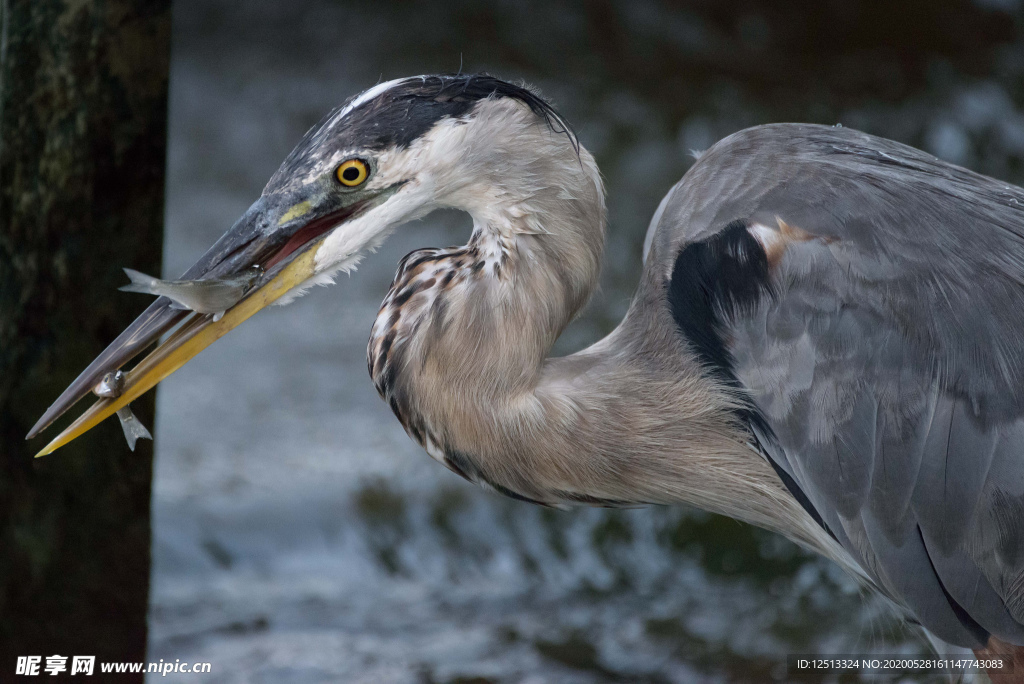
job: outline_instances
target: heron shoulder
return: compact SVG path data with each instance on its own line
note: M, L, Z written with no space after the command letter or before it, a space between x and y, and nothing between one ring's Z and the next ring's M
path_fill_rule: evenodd
M710 374L737 385L754 403L753 413L770 427L768 451L787 486L794 484L837 538L886 591L943 640L964 645L984 643L989 634L1018 643L1024 636L1020 503L1024 498L1024 375L1024 249L1023 190L944 162L912 148L854 131L804 125L751 128L723 141L702 156L666 202L653 237L646 284L661 293L679 331Z

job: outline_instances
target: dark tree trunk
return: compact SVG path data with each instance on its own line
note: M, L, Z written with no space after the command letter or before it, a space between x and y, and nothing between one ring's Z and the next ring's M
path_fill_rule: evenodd
M132 454L113 419L73 444L42 460L31 457L55 431L27 444L25 434L45 408L137 313L138 304L115 291L124 281L122 265L158 274L162 243L170 0L0 0L0 681L12 679L17 655L77 655L95 655L100 660L144 660L150 553L149 503L152 460L151 442L142 441ZM133 406L141 420L152 425L153 396Z

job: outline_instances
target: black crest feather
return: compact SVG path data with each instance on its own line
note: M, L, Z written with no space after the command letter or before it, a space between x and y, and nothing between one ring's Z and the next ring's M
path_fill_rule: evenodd
M355 108L339 123L342 127L368 133L377 132L370 138L379 146L397 145L403 148L425 133L438 121L444 118L462 116L480 101L491 98L504 97L517 100L525 104L553 130L567 135L574 148L578 150L578 139L564 118L542 97L524 85L511 83L483 73L433 75L407 79Z
M523 84L513 84L486 73L432 75L405 79L340 116L360 95L355 96L326 116L306 134L271 180L271 186L301 174L314 164L317 157L327 143L332 148L349 148L380 150L395 147L404 148L423 135L442 119L464 116L479 102L491 98L510 98L525 104L555 132L565 134L578 155L579 145L577 136L564 118L541 96Z

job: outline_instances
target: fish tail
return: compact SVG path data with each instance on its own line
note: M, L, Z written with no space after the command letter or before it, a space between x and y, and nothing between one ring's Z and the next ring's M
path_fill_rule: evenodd
M131 284L122 286L118 288L120 291L150 294L161 294L160 287L163 281L159 279L128 268L122 269L132 282Z
M134 452L137 440L140 439L147 439L152 440L152 436L146 427L137 418L128 406L126 406L116 412L119 419L127 442L130 450Z

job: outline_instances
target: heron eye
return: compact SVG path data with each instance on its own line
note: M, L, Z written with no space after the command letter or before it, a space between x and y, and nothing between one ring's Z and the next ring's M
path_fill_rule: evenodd
M368 177L369 171L367 164L360 159L353 158L346 161L337 167L336 172L336 177L341 184L348 187L354 187L363 184Z

